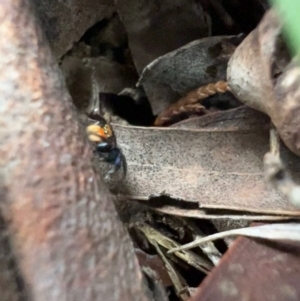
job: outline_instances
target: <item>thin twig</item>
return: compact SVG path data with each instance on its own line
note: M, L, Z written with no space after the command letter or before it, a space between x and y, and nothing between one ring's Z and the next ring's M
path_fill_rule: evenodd
M201 100L205 99L210 96L214 95L218 93L224 93L230 90L227 82L219 81L219 82L206 85L196 89L192 91L182 98L168 109L160 114L156 119L154 125L157 126L161 126L167 123L172 119L180 114L186 109L183 108L189 105L193 105L197 103Z
M243 228L230 230L218 233L211 235L195 240L190 243L172 249L168 251L168 254L171 254L175 252L186 250L199 246L201 244L228 237L229 236L236 236L241 235L251 237L268 239L269 240L284 240L295 241L299 242L300 240L299 223L289 223L285 224L274 224Z
M231 230L214 234L202 238L198 238L191 242L187 244L169 250L167 254L171 254L175 252L186 250L196 247L203 243L211 242L215 240L221 239L229 236L236 235L238 235L234 232L238 229L233 229L235 230Z
M202 251L203 253L207 255L208 258L212 261L215 266L217 265L222 256L222 255L212 242L207 242L207 243L199 245L199 247ZM186 225L193 233L193 239L196 240L205 237L205 235L199 227L192 221L185 222L187 221L183 219L182 219Z

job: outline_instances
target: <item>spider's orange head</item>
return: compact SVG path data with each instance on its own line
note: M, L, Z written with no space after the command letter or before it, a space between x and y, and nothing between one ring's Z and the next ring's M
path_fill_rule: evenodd
M107 124L100 126L96 124L92 124L92 125L87 126L86 131L88 135L89 140L93 142L101 142L110 138L113 136L113 132L111 126Z

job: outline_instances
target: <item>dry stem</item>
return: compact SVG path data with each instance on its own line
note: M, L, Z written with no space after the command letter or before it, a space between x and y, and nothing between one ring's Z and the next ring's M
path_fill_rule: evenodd
M212 83L192 91L182 98L168 109L162 112L156 119L154 125L157 126L162 126L169 122L173 118L183 113L198 112L200 109L204 111L204 107L200 105L194 106L196 104L201 100L205 99L210 96L214 95L218 93L224 93L230 90L227 84L228 82L220 81L216 83Z

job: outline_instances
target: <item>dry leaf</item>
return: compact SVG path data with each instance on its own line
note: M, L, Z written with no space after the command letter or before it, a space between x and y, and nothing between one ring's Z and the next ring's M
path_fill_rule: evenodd
M279 243L275 242L269 243L264 243L241 237L234 244L223 257L217 267L204 280L200 285L196 293L192 296L191 301L239 301L243 300L256 301L284 301L299 300L300 296L299 283L300 271L299 267L300 263L300 243Z
M116 11L113 1L101 0L97 1L91 0L83 1L79 0L65 1L56 0L52 1L47 1L33 0L32 2L34 5L42 26L54 55L58 58L61 58L66 52L72 48L73 44L77 42L88 29L96 23L106 19L110 19Z
M174 128L187 129L197 129L202 128L214 130L222 130L226 129L227 131L242 130L248 131L259 130L268 130L270 127L270 119L268 116L246 106L242 106L237 108L205 115L200 117L196 117L185 120L172 125L170 126Z
M242 214L229 214L227 210L222 211L218 211L215 215L211 210L189 209L185 209L176 207L175 205L173 206L164 205L156 208L150 208L158 212L172 215L177 216L193 218L215 220L220 221L224 220L237 221L245 220L252 221L273 221L288 220L292 218L287 216L267 215L258 215L246 214L248 215Z
M167 258L156 242L153 242L153 244L158 253L161 257L165 264L169 274L174 286L176 293L180 300L184 301L188 300L190 296L188 290L186 289L187 287L187 283L185 280L179 273L175 268L175 267L171 261Z
M172 0L166 0L162 3L155 1L143 1L142 6L140 0L116 0L116 6L121 20L125 27L128 37L130 49L137 69L140 74L145 66L158 57L168 52L178 48L196 39L207 36L208 32L208 26L201 5L189 0L179 0L175 2ZM177 26L179 22L182 26Z
M147 238L152 244L156 243L168 250L175 248L181 245L175 241L149 225L145 224L140 224L138 228L142 231ZM205 257L193 253L189 251L185 251L181 252L174 252L177 257L184 261L198 270L202 272L207 274L213 267L212 263Z
M148 200L151 195L168 195L173 198L198 203L201 208L211 208L239 210L243 211L298 215L300 211L286 200L276 191L266 184L262 160L264 155L269 149L269 131L231 131L185 130L170 128L146 128L114 125L114 128L118 142L127 159L128 173L123 182L111 183L111 187L115 193L125 196L131 199ZM299 179L300 160L283 148L282 156L289 169L298 173Z
M242 39L242 37L228 36L215 36L194 41L184 46L162 56L150 63L143 71L138 83L140 85L149 82L153 82L163 84L169 86L175 91L182 95L201 86L226 79L226 71L228 62L236 47Z
M288 63L289 57L282 40L281 33L282 26L275 12L271 9L265 16L257 28L251 33L248 36L237 49L230 60L227 73L228 80L232 93L241 101L248 105L269 115L273 123L276 127L280 136L289 149L299 156L300 154L300 67L294 62Z
M146 0L148 1L132 0L118 0L115 1L119 16L125 27L128 37L128 43L137 71L140 74L145 66L158 57L176 49L194 40L207 36L209 31L205 13L203 11L201 4L194 1L186 0L179 0L175 1L171 0L158 1ZM153 111L156 114L164 109L177 99L178 95L168 87L158 84L150 83L143 85L152 106Z

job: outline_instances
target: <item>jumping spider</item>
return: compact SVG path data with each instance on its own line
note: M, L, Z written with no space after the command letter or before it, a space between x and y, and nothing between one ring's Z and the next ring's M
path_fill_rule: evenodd
M107 179L118 170L122 167L125 177L127 171L125 158L121 150L118 148L116 138L112 128L107 122L100 114L98 108L94 108L91 112L87 114L89 118L96 122L86 127L86 131L88 135L89 140L95 144L94 152L99 158L99 159L112 165L111 169L108 172L104 178Z

